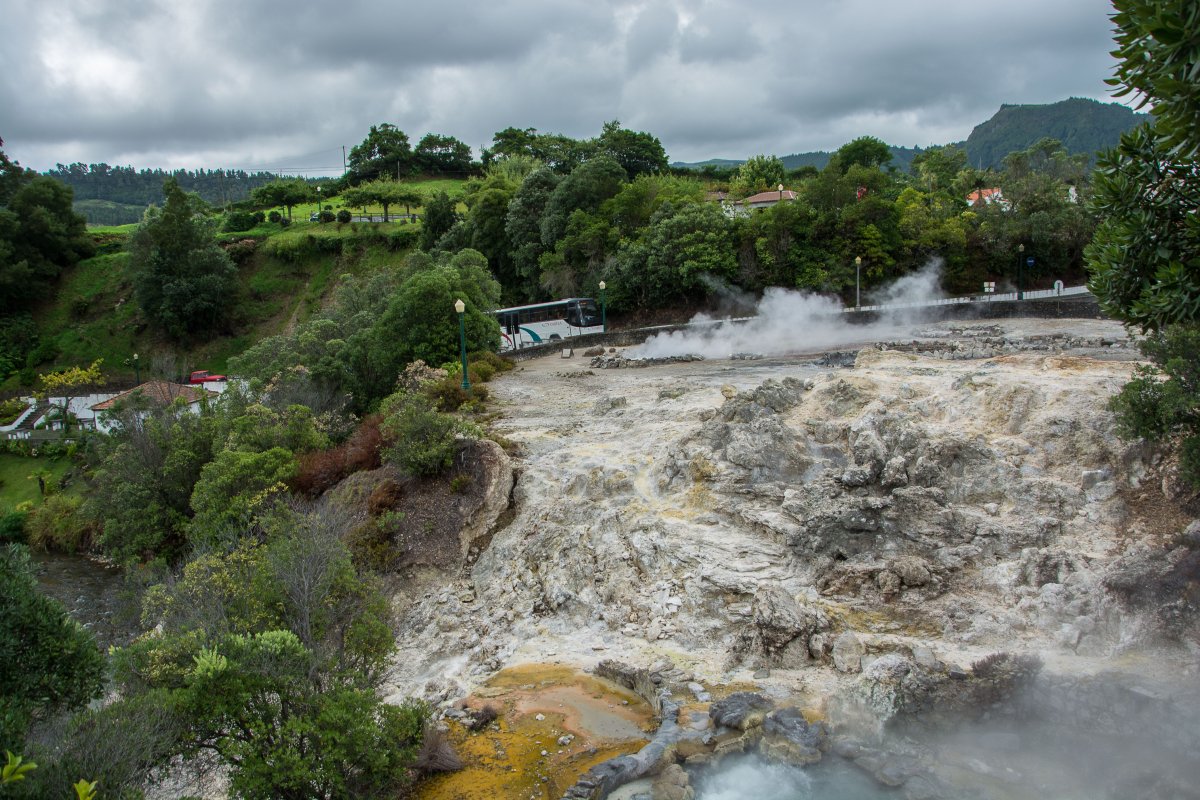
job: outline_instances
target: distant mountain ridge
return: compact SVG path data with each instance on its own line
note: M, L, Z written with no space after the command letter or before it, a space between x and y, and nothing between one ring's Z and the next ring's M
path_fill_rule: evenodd
M1093 156L1098 152L1116 146L1122 134L1146 121L1148 116L1116 103L1107 103L1081 98L1071 98L1057 103L1042 105L1002 105L996 114L973 129L965 144L970 164L979 168L998 167L1009 153L1027 148L1043 137L1060 140L1068 152L1073 154L1086 153Z
M1009 153L1027 148L1044 137L1059 139L1069 153L1087 153L1093 156L1098 152L1116 146L1121 134L1144 122L1149 115L1134 112L1123 105L1081 98L1071 98L1051 104L1003 105L990 119L976 126L966 141L949 143L966 149L970 165L980 168L998 167ZM807 165L823 170L833 153L826 151L812 151L781 156L784 166L790 171ZM902 171L907 171L914 157L927 148L890 146L893 158L891 165ZM702 162L673 162L672 167L698 169L708 166L735 167L746 159L710 159Z

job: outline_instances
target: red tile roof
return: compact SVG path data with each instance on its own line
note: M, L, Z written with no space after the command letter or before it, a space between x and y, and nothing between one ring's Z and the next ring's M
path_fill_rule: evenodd
M131 399L135 395L140 395L152 404L165 407L178 398L183 398L189 404L199 401L204 396L210 397L217 396L217 392L207 390L202 387L172 383L165 381L149 381L107 400L96 404L90 408L94 411L110 410L117 403Z
M785 190L781 192L777 190L770 191L762 192L746 198L742 202L748 205L759 203L763 203L778 202L782 199L787 200L796 200L796 193L791 190Z
M973 205L980 200L989 201L995 196L1000 196L1002 191L998 188L983 188L969 194L966 199L968 203Z

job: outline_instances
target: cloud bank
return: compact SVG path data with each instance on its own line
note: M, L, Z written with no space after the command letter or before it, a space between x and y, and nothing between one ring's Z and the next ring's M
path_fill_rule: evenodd
M1002 4L918 0L890 4L869 0L689 0L630 2L521 0L489 4L452 0L429 5L368 2L287 6L252 0L130 4L113 0L43 0L6 9L6 45L0 53L0 133L8 153L36 170L77 161L139 166L261 168L319 175L340 173L343 149L361 141L370 125L390 121L416 138L429 131L454 135L477 149L509 125L588 138L610 118L659 136L673 161L832 149L859 135L875 135L893 144L926 146L960 140L1004 103L1048 103L1070 96L1107 98L1103 80L1112 73L1109 8L1096 0L1015 0Z

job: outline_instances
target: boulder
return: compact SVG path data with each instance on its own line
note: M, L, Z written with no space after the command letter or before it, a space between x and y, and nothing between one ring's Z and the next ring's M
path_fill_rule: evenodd
M690 778L680 765L674 763L667 766L653 781L650 795L653 800L693 800L696 791L690 786Z
M759 586L752 604L752 616L757 642L763 654L778 657L793 640L801 639L803 650L807 650L808 640L811 635L827 628L829 621L820 609L801 604L779 584L768 583Z
M856 673L861 671L861 660L866 651L863 644L857 635L850 631L846 631L835 639L832 650L832 657L836 668L840 671L846 673Z
M745 731L761 725L767 714L775 706L774 701L760 694L751 692L737 692L710 705L709 716L715 725Z
M824 725L817 723L809 723L797 708L787 707L771 712L763 721L763 738L760 744L760 751L768 760L797 765L809 764L820 760L823 749L827 744L828 733Z

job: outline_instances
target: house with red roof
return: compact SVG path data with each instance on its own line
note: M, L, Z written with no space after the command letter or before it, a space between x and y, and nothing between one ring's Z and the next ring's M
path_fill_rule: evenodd
M167 407L179 401L190 412L199 413L202 403L221 394L200 385L182 385L160 380L153 380L94 404L90 408L94 415L96 429L103 432L110 432L116 425L112 412L119 407L132 407L138 410L138 416L141 420L153 409Z

